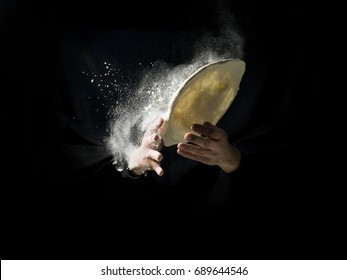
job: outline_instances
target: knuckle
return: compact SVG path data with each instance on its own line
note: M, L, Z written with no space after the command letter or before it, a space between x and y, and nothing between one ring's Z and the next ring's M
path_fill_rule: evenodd
M220 130L219 133L219 138L222 139L226 139L228 137L226 131L222 130Z
M208 140L204 140L202 143L202 145L204 148L208 148L210 144Z
M212 128L208 128L207 131L207 135L212 135L214 131L214 129Z

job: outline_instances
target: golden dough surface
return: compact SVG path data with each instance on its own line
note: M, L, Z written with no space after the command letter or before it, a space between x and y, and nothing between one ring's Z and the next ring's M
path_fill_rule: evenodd
M186 133L191 131L190 127L193 123L197 123L201 124L208 121L215 125L221 118L231 105L238 91L241 80L245 70L245 62L239 59L225 59L204 66L199 69L188 78L177 91L171 102L169 111L164 118L167 123L167 127L163 135L164 146L171 146L185 141L183 137Z

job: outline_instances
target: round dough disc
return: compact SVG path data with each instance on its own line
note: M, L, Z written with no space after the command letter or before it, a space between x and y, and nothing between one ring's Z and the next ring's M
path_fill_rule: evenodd
M243 75L245 70L245 62L239 59L225 59L204 66L199 69L188 78L177 91L170 104L168 114L163 118L167 123L167 127L163 136L164 146L171 146L185 141L184 136L187 132L191 132L191 124L196 123L203 124L206 120L215 125L221 118L231 105L237 93Z

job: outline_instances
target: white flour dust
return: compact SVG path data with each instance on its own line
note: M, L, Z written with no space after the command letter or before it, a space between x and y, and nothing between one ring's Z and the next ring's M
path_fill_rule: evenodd
M136 89L131 92L127 92L127 98L121 98L111 111L110 135L107 141L107 145L114 155L114 163L118 171L122 171L127 165L131 152L140 145L144 133L151 122L167 113L170 102L175 96L176 92L185 80L201 67L209 63L215 62L223 58L211 53L207 52L201 54L190 63L180 65L172 67L162 61L158 61L152 64L150 69L145 72L143 77Z
M219 33L214 35L206 33L192 48L195 53L195 57L188 62L180 65L170 65L164 61L159 60L152 63L147 68L139 61L138 63L144 70L139 78L132 77L131 73L127 73L123 76L121 68L108 62L104 62L105 69L105 73L100 74L89 77L92 84L97 85L100 93L109 95L104 98L107 105L109 124L107 130L106 145L113 155L114 163L118 172L128 167L129 157L133 150L140 145L144 133L151 122L159 117L167 114L171 100L176 96L176 92L185 80L201 67L207 64L216 62L222 59L233 58L242 58L244 41L235 27L233 18L228 15L221 13L221 28Z

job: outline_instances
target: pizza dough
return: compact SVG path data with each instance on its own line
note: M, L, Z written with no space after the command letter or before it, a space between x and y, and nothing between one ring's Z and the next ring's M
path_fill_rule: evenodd
M178 90L171 101L168 112L163 118L167 122L165 131L162 136L164 142L164 146L170 146L175 145L181 142L185 142L184 135L188 132L192 132L190 128L193 123L203 124L206 120L215 125L225 113L232 103L238 91L241 80L245 70L245 62L239 59L225 59L214 63L208 64L200 68L187 79Z

